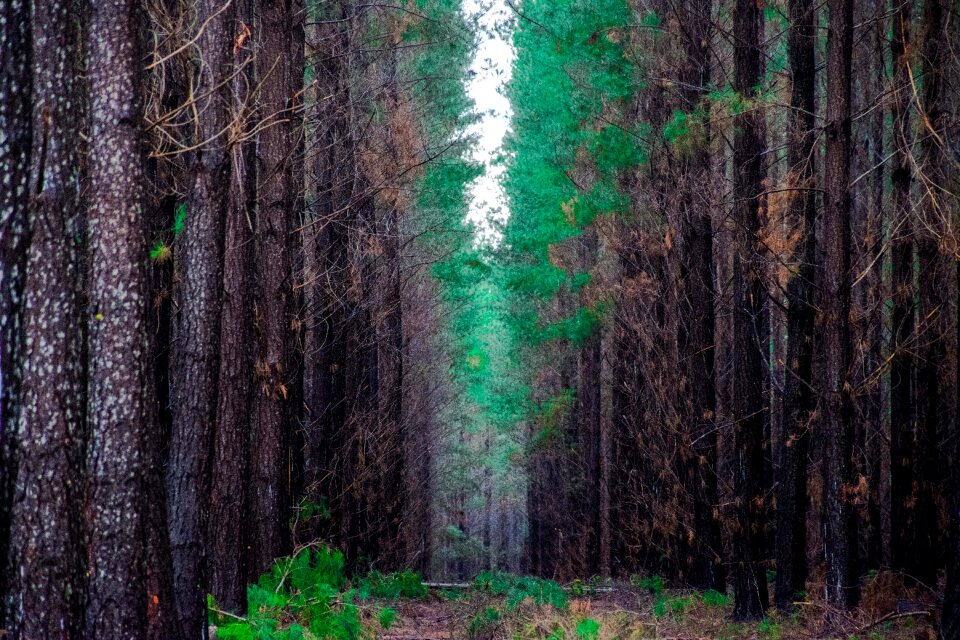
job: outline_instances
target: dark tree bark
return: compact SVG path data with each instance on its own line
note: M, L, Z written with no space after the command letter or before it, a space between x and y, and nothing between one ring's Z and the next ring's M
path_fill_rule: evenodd
M891 51L894 74L894 89L892 103L894 159L891 175L893 210L891 222L892 250L891 298L893 306L891 314L892 334L890 374L891 398L891 517L893 524L891 548L893 566L910 570L913 563L912 533L916 530L913 494L915 453L914 374L913 350L914 330L914 260L910 194L912 175L910 152L911 134L909 106L912 100L908 64L908 52L911 38L912 0L908 0L900 4L892 19Z
M776 564L777 572L775 599L777 607L782 610L787 609L798 593L804 591L807 572L806 559L807 460L809 446L810 415L812 410L812 369L814 338L814 265L816 258L816 238L815 234L816 200L814 186L816 171L814 146L816 138L815 59L817 12L811 0L792 0L789 5L790 17L788 44L792 77L791 108L789 118L788 165L788 186L797 189L791 195L789 215L800 235L794 254L789 261L797 270L788 283L787 349L782 416L783 441L780 445L779 478L775 485L777 512Z
M678 336L679 355L690 400L688 421L691 426L691 472L694 518L692 572L688 582L698 588L725 591L726 573L721 562L722 546L718 517L715 359L714 338L715 331L712 203L700 194L710 191L707 185L710 177L709 122L703 122L704 138L683 162L682 226L678 248L680 264L682 293L680 301ZM686 59L681 80L685 88L683 109L692 112L699 108L710 81L709 52L712 0L697 0L688 4L678 17L683 23L686 33Z
M197 0L196 23L204 27L197 40L197 51L202 61L193 94L200 97L192 143L199 147L190 154L184 229L178 239L179 311L175 323L171 365L171 397L173 420L167 477L168 495L168 523L174 571L174 585L179 633L184 638L201 638L206 636L205 598L208 584L205 563L212 452L217 395L224 227L227 211L227 190L230 183L230 159L227 149L226 131L231 121L229 78L232 72L232 50L235 5L219 0Z
M735 594L734 617L740 620L761 618L768 604L768 589L761 556L765 547L764 444L763 346L759 338L765 334L763 317L765 293L761 275L764 269L755 247L765 205L762 194L764 170L761 159L764 149L762 113L757 108L749 108L734 119L734 205L733 326L732 334L733 344L732 414L735 422L733 439L735 512L733 539L734 588ZM734 7L735 68L734 89L746 99L754 97L761 73L760 25L761 13L757 4L751 0L737 0Z
M89 218L90 251L88 420L89 424L87 518L88 597L85 624L85 637L142 637L147 622L143 554L143 503L146 498L141 477L144 467L146 369L145 245L140 217L144 203L142 124L140 97L141 58L139 42L140 8L133 0L93 4L90 26L89 68L91 112Z
M946 180L942 144L944 129L944 75L947 63L944 53L946 49L945 8L943 0L924 0L922 103L924 128L921 132L922 171L919 175L923 192L919 213L922 218L917 239L919 338L916 380L916 457L913 461L915 482L914 530L911 536L910 563L906 570L912 577L929 586L937 584L937 573L942 564L944 539L936 500L948 478L941 463L941 443L949 441L946 426L953 424L955 399L952 393L954 387L955 363L950 361L957 345L950 345L951 327L951 299L955 297L955 258L941 254L940 242L950 223L948 200L950 189Z
M851 244L850 237L851 79L853 36L853 0L830 0L827 55L828 93L824 178L825 208L823 230L825 260L823 284L823 327L824 373L823 387L824 465L824 550L827 574L826 590L828 601L835 606L852 607L858 601L857 566L857 514L853 503L856 484L853 462L853 430L849 376L851 353L849 321L850 305L850 286L849 275Z
M296 125L303 76L293 63L293 35L300 16L297 4L278 0L265 0L259 3L257 73L261 88L260 106L263 117L275 119L275 123L261 132L258 143L258 198L260 203L256 232L258 357L255 367L256 379L253 440L251 459L250 513L253 521L250 562L251 570L256 574L266 571L275 559L287 549L288 496L286 485L288 427L285 423L291 380L292 362L291 299L293 288L289 236L296 227L299 213L295 208L298 190L292 171L298 132Z
M33 88L30 19L30 2L7 0L0 3L0 139L4 140L4 150L0 157L0 180L5 185L0 191L0 627L5 629L8 579L13 568L8 567L13 494L17 471L15 454L18 414L21 402L19 391L23 293L29 239L30 165L32 137L31 102Z
M30 244L25 287L23 362L21 394L25 400L19 416L18 474L12 511L11 550L16 582L9 599L8 631L20 638L80 638L83 618L84 586L81 555L84 541L82 525L85 413L84 355L81 301L84 280L81 254L85 233L80 188L81 131L83 94L79 78L81 32L68 2L36 2L33 6L33 53L34 107L30 189L32 193Z
M339 529L339 510L333 507L342 494L343 478L339 468L347 408L345 393L346 334L349 327L345 317L346 277L348 266L348 228L351 211L353 148L348 106L349 98L350 4L342 0L331 4L326 12L320 14L325 21L311 29L309 62L315 77L313 91L316 131L307 154L309 174L315 185L307 207L308 219L304 230L305 278L304 394L305 414L304 428L305 450L304 456L306 497L311 503L328 505L331 518L327 526L311 522L312 535L334 537Z
M253 309L251 292L255 285L253 269L253 228L256 206L256 169L255 144L251 141L233 140L229 150L231 166L224 245L223 288L220 322L220 363L218 375L218 397L210 504L209 549L210 590L221 607L228 611L244 611L246 607L246 584L257 578L246 574L245 549L247 538L247 519L246 502L250 444L254 354ZM249 43L233 53L237 74L233 81L233 117L248 126L249 113L244 113L244 100L254 89L252 48ZM242 24L253 24L253 0L240 0L237 4L237 18Z

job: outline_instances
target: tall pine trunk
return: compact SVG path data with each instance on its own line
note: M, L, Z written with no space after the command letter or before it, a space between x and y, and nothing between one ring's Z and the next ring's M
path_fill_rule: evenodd
M300 15L297 4L281 0L263 0L258 7L258 31L257 74L261 92L260 99L261 118L267 118L272 124L261 132L258 142L258 190L259 210L257 215L256 246L258 357L255 367L254 422L251 462L250 512L253 523L250 564L255 575L265 571L288 547L286 513L289 505L286 483L288 434L293 428L286 424L287 402L293 382L290 375L293 370L291 351L294 335L291 329L291 301L293 286L289 236L296 227L298 219L295 204L299 191L292 170L298 148L296 142L302 71L294 68L293 38Z
M246 495L248 487L254 352L252 291L254 287L253 241L256 200L256 162L254 142L237 140L235 136L229 148L231 167L225 228L219 351L218 392L210 505L210 520L208 524L210 591L224 610L242 612L246 605L246 584L257 577L246 573L245 552L248 531ZM250 42L233 53L237 76L233 80L233 116L239 124L233 128L236 137L249 129L252 114L244 112L244 101L255 88L251 56L255 51ZM252 25L254 0L240 0L237 4L238 23Z
M823 231L825 261L823 283L823 330L824 368L823 392L824 474L824 553L826 560L826 594L829 602L835 606L852 607L858 601L857 569L857 515L854 505L856 483L853 462L853 434L849 374L851 355L849 319L850 307L850 286L849 275L851 244L850 233L851 81L853 34L853 0L830 0L827 57L828 88L824 180L825 207Z
M23 294L29 238L30 168L32 136L31 103L33 87L31 44L30 3L26 0L10 0L0 3L0 139L4 140L4 152L0 157L0 178L5 186L0 191L0 628L6 628L6 596L12 567L8 567L13 493L17 475L16 458L17 417L21 404L19 389Z
M950 306L956 293L954 257L942 255L939 242L950 227L952 213L948 207L950 187L946 180L944 158L944 69L947 63L944 54L946 38L944 0L924 0L924 15L922 92L923 126L920 135L923 164L918 176L923 188L917 241L919 336L916 381L916 456L913 462L915 469L915 529L911 537L911 562L908 573L928 586L936 585L938 570L943 560L943 542L937 497L948 478L942 470L940 447L947 437L946 425L953 424L955 399L950 400L954 387L955 363L950 363L950 354L957 351L948 344L951 333Z
M84 224L80 184L82 106L84 97L80 75L80 30L68 2L35 2L32 15L34 102L30 184L31 197L30 234L24 304L21 396L24 400L19 417L18 473L12 509L11 551L16 583L9 597L8 631L19 638L80 638L84 601L84 582L81 557L84 540L82 523L85 417L84 336L82 315Z
M142 637L147 622L144 573L143 503L147 498L141 476L145 467L146 389L146 249L140 217L145 204L141 103L140 8L133 0L93 4L92 9L89 70L91 111L89 217L90 252L89 331L88 418L89 422L87 518L88 535L87 552L89 582L85 624L85 637Z
M764 502L764 430L766 403L763 395L764 325L764 308L765 290L761 277L764 270L756 246L764 207L762 158L765 147L762 113L757 106L748 104L747 108L734 119L734 199L733 326L732 333L733 347L732 413L734 421L733 452L735 508L733 540L734 588L735 594L734 617L740 620L761 618L768 604L768 590L765 571L760 561L766 545L764 532L766 506ZM755 97L761 74L760 28L761 13L756 2L749 0L737 0L734 7L734 88L746 101Z
M790 194L789 213L793 229L798 230L800 239L789 261L796 269L787 286L788 313L787 318L787 349L782 412L783 441L780 445L780 476L775 484L777 534L776 543L776 563L777 569L775 599L778 608L786 609L798 594L804 590L807 571L806 558L807 461L812 403L812 368L814 341L814 266L816 258L815 220L816 216L815 163L816 118L815 85L816 8L812 0L791 0L788 45L792 76L791 109L789 117L788 162L788 188L797 189Z
M679 355L687 390L690 395L689 416L691 446L688 477L692 483L694 540L690 583L697 588L725 591L725 571L720 559L723 553L718 516L715 356L714 271L712 202L701 194L710 192L709 122L703 122L704 137L683 161L684 189L682 198L681 241L679 245L682 294L678 333ZM687 9L679 17L687 25L686 60L681 80L685 88L683 109L692 113L701 108L710 82L709 50L712 0L698 0L685 5Z
M891 547L893 566L911 572L914 564L911 533L916 529L913 494L915 453L914 378L913 348L914 332L914 263L910 193L912 179L910 110L912 91L910 86L908 51L911 39L912 0L905 0L892 17L891 53L894 71L892 104L894 159L891 175L893 210L891 222L892 298L892 334L890 374L891 430L891 519L893 523Z
M229 79L232 73L232 47L226 45L233 41L235 6L226 0L197 0L195 20L198 28L202 27L196 46L201 63L193 94L198 97L192 143L198 147L190 154L186 204L176 255L179 280L179 310L175 322L171 361L171 399L173 419L167 476L168 496L168 524L174 571L174 589L180 635L186 638L206 637L205 597L207 592L206 549L212 451L217 400L224 222L226 217L230 167L226 133L231 120Z

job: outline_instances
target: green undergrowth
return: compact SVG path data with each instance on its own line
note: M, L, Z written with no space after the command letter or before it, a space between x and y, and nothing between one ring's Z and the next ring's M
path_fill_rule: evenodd
M505 597L506 607L510 610L516 609L520 603L529 600L540 606L548 604L559 609L565 609L569 603L569 596L557 582L530 576L516 576L511 574L495 572L483 572L476 577L473 583L473 589L478 592Z
M395 608L373 604L372 600L390 600L422 598L429 593L420 575L410 570L389 574L374 572L350 581L345 576L343 555L338 551L322 547L314 549L306 549L293 556L277 559L270 571L247 588L247 616L241 616L222 610L212 596L208 596L209 619L218 639L251 640L354 640L377 637L379 631L393 626L398 614Z

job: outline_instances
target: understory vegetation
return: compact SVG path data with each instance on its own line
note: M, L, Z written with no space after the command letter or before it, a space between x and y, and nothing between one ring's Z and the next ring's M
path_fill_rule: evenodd
M865 582L863 606L855 612L842 612L817 599L801 598L790 615L774 612L756 622L731 621L732 596L712 590L670 589L662 576L633 576L628 580L593 580L562 585L553 580L485 571L469 583L429 588L418 573L407 570L386 575L378 572L347 578L342 554L323 546L305 548L293 556L277 560L271 571L247 588L248 613L245 617L221 610L211 595L208 601L209 619L214 638L245 640L356 640L379 638L501 640L628 640L679 638L782 640L801 638L851 640L903 640L928 637L933 631L934 602L929 593L904 588L902 577L891 574L874 574Z

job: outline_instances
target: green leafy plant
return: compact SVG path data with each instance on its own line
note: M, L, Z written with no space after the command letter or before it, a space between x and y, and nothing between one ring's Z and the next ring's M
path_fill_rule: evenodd
M418 573L408 569L403 571L389 574L382 574L377 571L373 571L357 581L357 590L359 597L363 599L376 598L390 599L405 598L412 598L417 599L425 597L429 591L422 581L422 576Z
M711 589L706 591L702 595L702 600L705 605L713 607L725 607L731 605L731 599L729 595Z
M389 629L395 621L397 617L397 610L388 607L384 607L379 611L378 620L383 629Z
M474 590L505 596L508 609L512 610L524 600L531 599L538 605L549 604L559 609L565 609L569 603L569 597L557 582L529 576L514 576L510 574L495 572L483 572L474 579Z
M500 613L496 608L488 607L485 610L475 616L471 621L468 632L471 640L478 639L489 634L489 632L500 624Z
M655 601L653 613L657 617L662 617L668 614L675 619L680 618L689 609L695 605L699 599L697 595L689 595L673 597L666 597L661 594Z
M258 639L283 640L298 640L309 637L333 640L354 640L360 636L361 629L358 607L351 602L354 594L352 590L347 590L343 571L344 561L342 554L327 548L307 549L294 556L277 559L270 571L247 589L248 614L245 618L221 611L212 597L208 597L209 622L217 627L217 637L223 639L248 640Z
M664 579L658 575L650 577L642 577L638 575L633 575L630 580L632 585L648 591L654 595L658 595L664 592L666 587Z
M581 620L578 624L576 629L577 637L586 640L595 640L599 637L600 623L593 619L588 617Z

